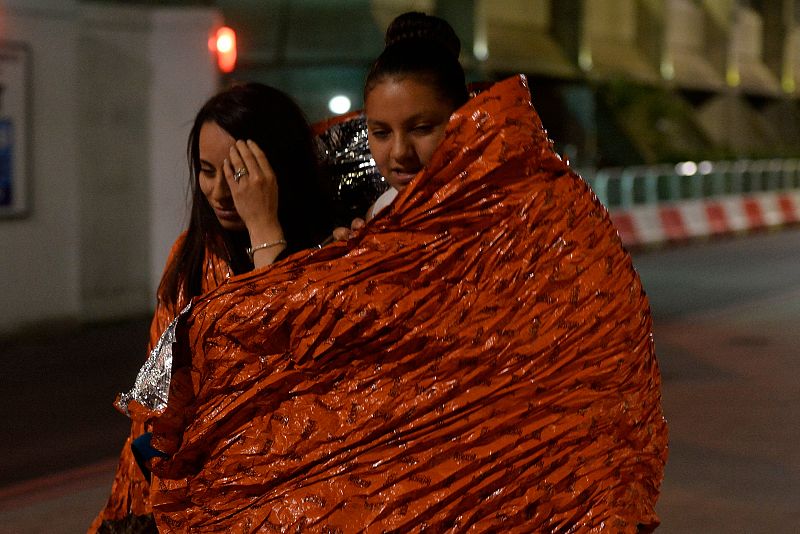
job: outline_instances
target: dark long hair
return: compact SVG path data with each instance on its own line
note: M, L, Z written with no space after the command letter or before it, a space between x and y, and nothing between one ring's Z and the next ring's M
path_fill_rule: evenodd
M365 82L364 99L377 84L387 78L412 76L431 85L441 97L451 103L455 110L469 99L465 78L465 73L458 59L460 51L460 41L454 30L444 19L418 12L409 12L396 17L387 29L385 37L385 49L372 65Z
M223 229L200 188L198 178L200 167L199 138L201 129L205 123L215 123L237 140L253 140L264 152L277 177L278 191L278 217L288 246L281 256L317 245L329 235L333 227L332 210L329 203L330 196L320 175L312 133L303 113L291 98L277 89L258 83L247 83L234 86L215 95L198 112L188 138L187 150L192 200L191 215L186 237L173 263L169 266L159 287L159 298L175 303L181 290L187 298L201 294L206 246L228 260L235 275L252 270L253 264L243 251L249 243L246 232L231 232Z

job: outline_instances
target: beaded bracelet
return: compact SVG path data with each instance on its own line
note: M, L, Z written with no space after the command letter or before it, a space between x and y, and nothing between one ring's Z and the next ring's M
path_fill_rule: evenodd
M255 252L259 250L283 244L286 245L287 243L283 238L278 240L269 242L262 243L252 247L248 247L246 251L251 261L253 261L253 257Z

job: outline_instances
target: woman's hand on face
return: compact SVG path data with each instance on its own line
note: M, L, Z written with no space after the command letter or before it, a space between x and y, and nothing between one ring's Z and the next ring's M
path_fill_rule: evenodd
M252 141L243 141L239 140L230 148L230 156L224 165L225 179L228 183L236 210L250 233L251 242L255 245L262 242L284 238L278 215L278 181L264 152Z
M251 140L244 141L239 140L230 148L230 156L224 164L224 175L230 189L237 212L245 224L249 233L252 246L283 239L283 233L278 216L278 189L276 176L263 151ZM254 256L256 266L266 262L257 260L267 254L259 253ZM266 249L272 252L271 256L277 256L283 247Z

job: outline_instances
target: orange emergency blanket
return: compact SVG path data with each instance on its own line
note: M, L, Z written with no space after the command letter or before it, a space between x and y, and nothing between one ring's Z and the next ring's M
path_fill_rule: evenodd
M151 511L149 496L149 486L135 460L131 448L131 442L146 431L142 420L133 420L131 427L131 431L122 448L110 495L104 508L95 518L88 530L89 533L102 532L137 532L137 526L149 524ZM149 353L156 344L161 334L185 305L189 302L181 292L173 302L158 298L156 309L150 325L149 340L147 349ZM213 247L207 247L205 253L205 260L201 282L204 292L210 291L231 276L231 271L227 261L215 253ZM165 268L165 273L178 259L178 254L186 235L184 232L172 245Z
M232 279L197 301L179 331L168 408L153 419L154 445L171 456L153 461L152 504L161 531L244 532L409 532L416 531L533 532L650 531L659 523L654 511L666 457L667 443L648 302L638 277L606 212L585 183L556 155L533 108L525 77L514 77L478 95L452 116L444 141L424 172L354 239L290 257L270 268ZM154 416L139 408L136 417Z

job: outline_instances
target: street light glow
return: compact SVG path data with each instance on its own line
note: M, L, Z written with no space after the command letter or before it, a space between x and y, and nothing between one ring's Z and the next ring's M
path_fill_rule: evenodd
M340 115L346 113L350 110L351 106L351 101L347 96L341 95L337 95L330 99L328 106L330 111L336 114Z

